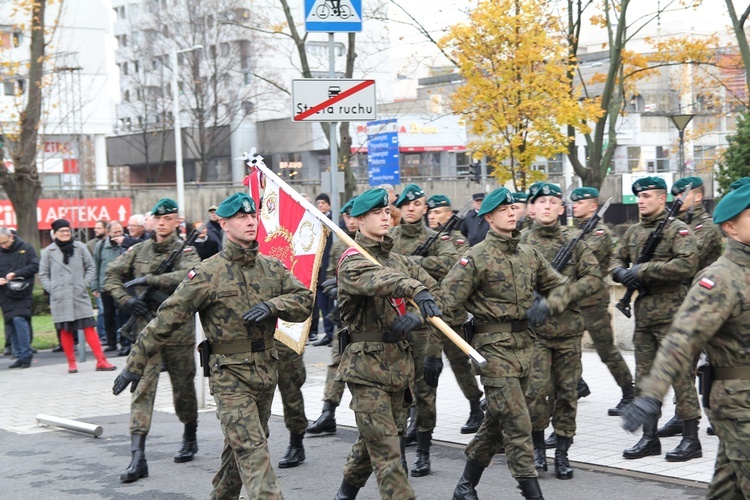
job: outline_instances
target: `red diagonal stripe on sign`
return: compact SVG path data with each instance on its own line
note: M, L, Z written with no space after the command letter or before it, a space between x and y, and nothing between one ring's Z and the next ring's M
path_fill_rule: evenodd
M346 90L322 103L311 108L295 116L293 121L300 121L335 103L352 95L357 92L375 84L375 80L366 80Z

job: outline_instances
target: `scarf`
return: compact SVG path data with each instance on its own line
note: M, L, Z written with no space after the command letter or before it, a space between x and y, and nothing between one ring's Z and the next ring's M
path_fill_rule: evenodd
M59 239L55 238L54 243L59 247L63 254L63 260L66 265L69 263L69 257L74 254L74 239L72 238L65 242L60 241Z

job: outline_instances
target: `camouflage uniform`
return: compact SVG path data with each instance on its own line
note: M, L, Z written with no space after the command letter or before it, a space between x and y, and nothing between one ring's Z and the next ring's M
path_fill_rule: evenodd
M581 376L581 341L585 325L578 303L581 299L588 297L604 288L597 259L585 243L580 243L575 247L573 255L562 271L563 275L570 277L570 305L560 313L552 315L543 325L535 328L536 336L531 373L526 398L531 418L533 431L542 431L549 426L550 415L556 435L568 438L574 437L576 427L577 397L576 387ZM552 226L544 226L534 223L530 230L524 231L520 238L521 242L538 250L548 261L552 261L560 250L576 236L556 222Z
M650 261L639 265L637 276L638 282L647 290L647 294L638 297L635 302L635 330L633 339L636 361L636 394L640 394L640 382L649 372L660 343L666 334L677 310L685 297L686 289L683 283L695 275L698 259L696 241L687 225L678 220L672 220L666 227L663 237ZM612 268L622 267L626 268L635 263L648 237L667 213L663 211L659 214L642 218L641 222L628 227L612 259ZM693 374L687 370L673 382L677 401L676 414L683 420L699 419L701 415Z
M487 366L478 370L487 398L487 417L465 451L469 459L486 467L500 444L505 443L509 469L515 478L537 477L532 459L531 423L524 395L527 387L533 349L534 333L525 320L526 310L532 305L534 289L549 293L547 301L552 312L562 311L569 300L566 279L555 272L536 249L519 243L519 232L515 232L513 237L505 237L490 229L485 239L467 251L442 281L441 288L445 312L457 311L463 307L474 316L477 328L472 344L487 360Z
M610 297L606 286L602 286L599 290L590 296L582 299L578 302L585 324L585 328L589 332L601 361L606 365L619 387L631 386L633 382L633 377L626 363L614 343L614 334L612 328L612 319L609 311ZM595 228L583 239L598 260L601 277L607 276L613 249L611 232L603 222L599 221ZM579 228L583 229L588 221L588 219L577 220Z
M342 355L336 380L346 382L352 396L350 407L354 412L359 436L352 448L344 468L344 481L357 488L363 487L374 469L381 498L410 499L416 498L401 463L401 450L398 433L405 421L405 392L414 381L414 363L409 342L406 338L392 342L361 340L368 335L379 339L390 330L399 313L388 299L412 298L427 287L436 292L437 284L425 270L407 258L392 253L393 241L387 235L381 243L358 233L354 240L385 267L376 266L363 256L356 253L343 259L338 269L339 303L341 318L350 330L351 341Z
M274 347L273 339L277 317L289 322L302 322L310 316L313 300L312 292L305 287L276 259L259 254L256 242L246 249L228 240L221 252L203 261L192 270L170 298L163 303L155 320L150 323L139 337L128 358L127 370L137 375L142 374L150 357L160 350L178 328L199 312L206 336L212 347L209 386L217 405L217 413L225 439L221 466L213 481L212 498L238 498L243 484L251 498L282 498L275 473L271 466L267 445L267 423L277 379L278 352ZM240 314L262 301L271 309L272 317L259 323L246 323ZM217 351L233 351L230 355Z
M145 435L149 433L158 381L163 362L171 379L175 412L181 422L185 424L197 421L197 402L194 381L196 370L194 352L195 344L194 321L188 321L178 329L158 354L150 358L143 371L143 375L132 397L130 431L130 435ZM129 248L126 252L110 264L107 269L104 290L110 294L120 307L124 307L130 296L122 285L127 281L153 273L174 249L178 249L183 244L173 233L159 244L152 238ZM200 258L192 247L186 247L173 266L173 271L152 278L155 282L154 287L168 295L174 291L190 269L200 262ZM141 332L146 325L146 319L141 317L136 320L134 331ZM152 302L149 306L154 314L160 305Z
M641 395L662 399L667 391L689 368L695 356L703 349L714 367L746 369L745 374L715 375L710 395L710 420L716 434L720 440L713 478L708 489L706 499L733 499L750 498L750 399L748 395L748 368L750 361L750 298L746 291L750 288L750 247L730 238L723 255L713 264L698 274L685 300L677 312L667 335L663 340L648 376L641 381Z
M308 424L304 408L304 401L301 389L306 379L306 371L302 354L298 354L292 349L280 341L275 339L275 347L278 353L278 386L282 401L285 425L291 434L304 434Z
M678 214L677 218L690 226L697 241L698 257L698 271L703 270L718 259L722 255L723 236L720 229L712 220L710 216L701 205L695 207L688 224L688 210Z

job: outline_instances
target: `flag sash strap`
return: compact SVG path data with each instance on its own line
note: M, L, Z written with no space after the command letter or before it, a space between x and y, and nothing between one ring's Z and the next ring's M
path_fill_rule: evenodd
M404 316L406 313L406 301L402 298L389 298L388 300L390 304L394 309L399 316ZM339 267L346 257L361 253L354 247L348 247L342 254L337 265L337 274Z

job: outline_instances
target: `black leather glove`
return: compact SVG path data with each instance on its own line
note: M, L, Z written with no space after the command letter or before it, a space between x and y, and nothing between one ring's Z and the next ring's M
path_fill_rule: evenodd
M420 317L413 313L406 313L406 314L397 318L393 323L391 327L392 331L396 333L406 334L422 325L422 321Z
M626 271L624 275L623 274L623 279L622 284L630 288L641 288L637 278L637 271L640 265L636 264Z
M632 403L628 404L622 411L621 417L622 419L622 427L627 431L633 433L645 423L659 418L661 411L661 402L655 398L651 397L639 397L634 398Z
M265 320L271 317L272 313L270 307L265 303L259 303L251 308L242 315L244 321L249 322L260 322Z
M426 356L424 360L424 372L423 374L425 383L430 387L437 388L439 377L443 368L443 363L442 358L437 358Z
M540 295L536 295L533 304L526 310L526 316L533 326L540 326L548 319L551 314L549 307L545 299Z
M149 281L150 275L145 275L140 277L139 277L129 281L124 284L125 289L126 288L131 288L137 286L141 286L150 285Z
M125 304L125 308L132 314L140 317L147 316L150 312L147 304L143 301L135 297L130 297Z
M442 316L442 313L433 297L428 291L424 290L416 294L413 299L418 306L423 317L427 318L437 316Z
M139 381L141 377L129 371L125 367L117 377L114 382L113 389L113 395L119 395L129 385L131 385L130 391L131 393L135 391Z
M337 283L337 279L334 277L326 280L320 284L320 286L324 294L326 294L330 299L335 300L337 299L338 291Z

